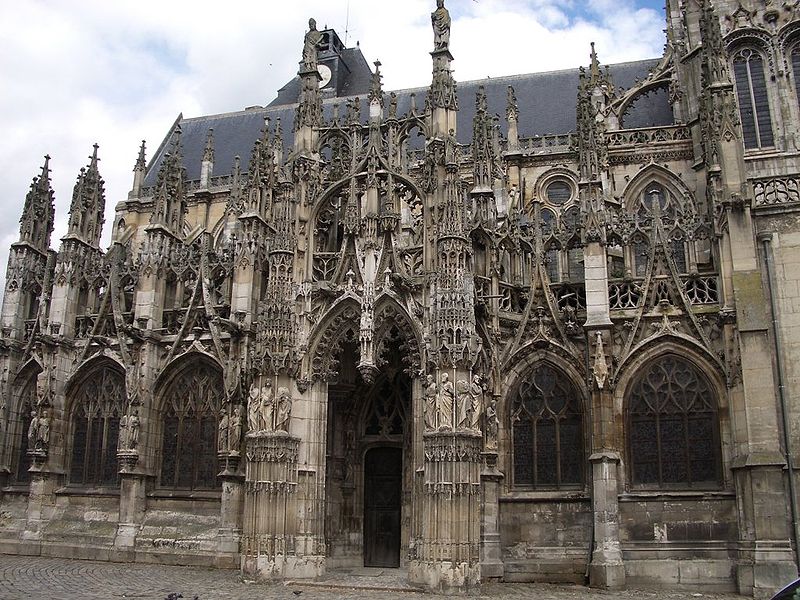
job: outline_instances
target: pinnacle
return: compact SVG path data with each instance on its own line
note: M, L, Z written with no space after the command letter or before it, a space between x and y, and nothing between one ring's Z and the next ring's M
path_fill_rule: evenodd
M134 169L136 170L139 169L144 170L146 163L146 155L145 157L146 149L146 144L145 140L142 140L140 148Z

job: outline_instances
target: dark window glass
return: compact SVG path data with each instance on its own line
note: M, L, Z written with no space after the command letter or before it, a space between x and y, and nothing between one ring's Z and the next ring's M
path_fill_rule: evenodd
M562 205L569 201L572 195L572 190L570 185L566 181L558 180L547 185L546 192L547 200L554 205Z
M744 138L745 148L759 148L770 147L774 145L769 103L763 60L761 56L748 47L739 51L734 58L733 67Z
M582 404L573 385L557 370L546 364L536 369L529 380L522 383L514 399L512 409L512 426L514 478L514 485L518 487L541 488L548 489L579 486L584 482L583 423Z
M69 479L69 484L92 485L114 485L118 483L118 468L116 455L119 429L119 420L125 409L125 400L124 379L121 373L109 367L102 367L86 379L75 392L72 410L72 443Z
M716 402L711 387L695 367L681 358L669 355L651 364L633 385L628 402L628 436L632 483L651 486L684 487L716 485L719 481L720 463Z
M223 384L219 372L202 363L186 370L173 381L166 391L162 416L162 450L160 486L178 489L219 489L217 449L216 440L219 414L221 409Z
M800 44L797 44L793 50L791 56L792 67L794 78L797 102L800 104Z

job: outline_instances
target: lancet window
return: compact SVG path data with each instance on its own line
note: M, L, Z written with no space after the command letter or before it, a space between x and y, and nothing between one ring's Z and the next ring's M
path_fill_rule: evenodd
M545 266L551 283L568 282L582 283L584 278L584 258L580 235L580 215L575 188L571 181L562 176L556 176L545 183L542 188L542 205L539 212L539 220L545 255Z
M627 430L631 483L636 486L657 487L705 487L717 485L720 475L720 449L716 395L707 380L696 367L686 360L674 355L667 355L651 363L633 384L627 401Z
M36 383L37 375L34 374L26 380L18 398L18 408L17 419L11 420L9 424L11 437L14 444L14 456L11 473L13 481L17 483L28 483L30 479L29 469L31 465L31 460L28 454L29 447L28 434L32 418L32 413L36 407Z
M773 133L763 58L758 52L751 48L746 47L739 50L733 57L733 68L743 132L745 148L749 149L770 147L774 145Z
M216 443L218 419L222 404L223 384L220 372L206 363L201 362L186 369L171 382L164 395L162 409L162 439L160 483L161 487L187 490L219 488Z
M511 405L511 422L513 449L513 481L516 488L543 489L569 488L582 485L584 481L583 418L582 402L574 386L560 371L548 365L540 365L519 387Z
M86 377L72 395L71 420L71 457L69 473L69 483L81 485L115 485L118 481L117 448L120 417L124 414L126 401L124 377L118 370L108 366L103 366Z

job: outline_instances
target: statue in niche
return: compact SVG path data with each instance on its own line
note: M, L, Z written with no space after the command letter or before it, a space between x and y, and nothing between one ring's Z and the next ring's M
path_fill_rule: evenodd
M448 10L444 6L444 0L437 0L437 9L431 14L431 18L434 34L434 50L445 50L449 48L449 43L451 20Z
M227 452L229 448L229 434L230 418L225 408L220 411L220 416L218 428L218 452Z
M443 373L440 380L439 393L437 397L437 406L438 430L453 429L453 413L455 397L455 393L453 383L449 381L449 377L447 373Z
M251 432L261 431L262 427L260 427L260 402L259 400L260 390L256 383L253 383L249 391L248 406L248 430Z
M47 408L43 408L41 417L39 417L39 421L37 429L35 445L36 449L41 449L46 450L49 444L50 428L50 416Z
M429 374L426 377L425 398L424 417L426 430L436 430L437 397L437 387L433 375Z
M322 34L317 30L315 18L309 18L309 31L305 34L303 52L302 57L305 70L312 71L317 69L317 51L322 39Z
M498 438L499 422L496 411L496 402L493 398L488 404L486 408L485 418L486 438L486 448L489 450L497 450L498 446Z
M265 430L270 431L274 429L275 407L275 401L271 382L267 381L261 389L260 392L260 426L259 430Z
M238 452L242 431L242 410L240 406L236 405L233 410L229 423L228 444L227 451L239 453Z
M478 374L474 375L470 386L470 390L472 401L472 412L470 416L470 428L475 430L480 431L481 427L481 419L483 411L483 398L484 390L481 384L481 378Z
M459 429L465 429L469 427L471 423L471 417L473 410L472 406L473 402L470 390L470 385L468 381L464 380L458 380L456 384L456 390L457 394L456 398L457 406L456 415L457 413L456 427Z
M127 414L123 414L121 418L120 417L118 436L118 450L126 450L128 446L128 437L129 417Z
M40 423L38 413L33 409L30 414L31 418L27 434L28 442L28 449L31 450L35 449L38 437L39 423Z
M289 389L285 387L278 388L276 412L275 430L288 433L292 406L292 398Z
M128 428L126 449L133 450L137 449L138 443L140 421L137 410L134 410L128 420Z

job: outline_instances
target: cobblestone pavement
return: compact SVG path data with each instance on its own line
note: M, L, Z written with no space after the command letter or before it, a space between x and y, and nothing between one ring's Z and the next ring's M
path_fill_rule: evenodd
M200 600L321 600L378 598L382 600L409 600L430 598L434 596L414 592L367 590L344 587L329 589L307 585L261 584L244 582L236 571L188 567L96 562L51 558L8 556L0 555L0 600L85 600L122 598L152 600L164 600L170 594L181 594L185 600L192 600L195 596ZM729 594L703 594L688 592L666 592L662 590L628 590L620 592L607 592L576 586L517 584L489 584L481 587L481 597L499 600L525 598L544 600L742 600L741 596ZM343 577L338 584L346 586L357 579L378 586L383 582L392 583L394 572L390 571L383 577Z

